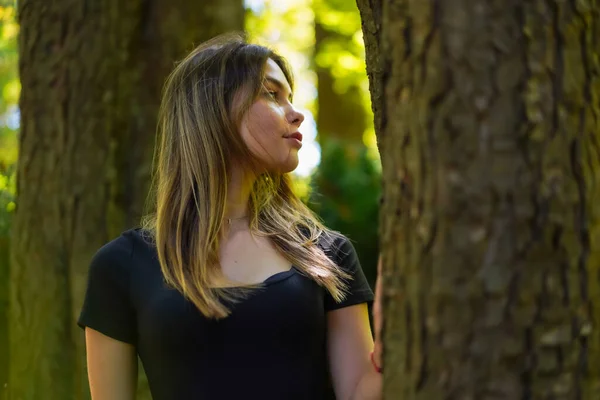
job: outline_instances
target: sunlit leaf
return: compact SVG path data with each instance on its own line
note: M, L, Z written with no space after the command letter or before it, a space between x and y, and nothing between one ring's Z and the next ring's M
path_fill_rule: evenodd
M20 82L16 79L15 79L5 84L2 90L2 94L4 101L8 104L14 104L18 102L21 87Z

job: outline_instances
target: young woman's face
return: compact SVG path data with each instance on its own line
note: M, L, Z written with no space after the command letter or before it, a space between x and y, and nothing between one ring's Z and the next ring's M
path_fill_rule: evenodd
M266 170L284 173L293 171L298 166L298 152L302 145L302 136L298 130L304 119L303 114L294 108L291 102L292 96L291 90L283 71L272 59L268 59L266 66L266 73L262 91L258 98L243 117L240 128L241 137L250 150L262 163Z

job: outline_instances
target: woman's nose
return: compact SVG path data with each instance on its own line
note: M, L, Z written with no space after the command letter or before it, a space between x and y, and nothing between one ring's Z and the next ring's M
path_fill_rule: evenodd
M292 106L291 110L288 114L288 119L289 123L295 125L300 126L304 120L304 114Z

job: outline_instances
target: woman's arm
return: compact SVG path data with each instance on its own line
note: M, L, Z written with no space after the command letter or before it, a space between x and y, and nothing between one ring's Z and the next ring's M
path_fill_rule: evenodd
M363 304L351 306L328 312L328 355L333 384L337 400L362 400L381 399L382 375L376 372L370 360L370 353L374 346L370 328L367 305Z
M137 386L137 354L134 346L130 344L114 339L88 327L85 329L88 375L92 400L134 400Z

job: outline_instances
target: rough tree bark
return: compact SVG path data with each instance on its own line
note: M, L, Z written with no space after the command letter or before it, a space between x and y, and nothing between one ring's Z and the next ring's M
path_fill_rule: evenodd
M600 332L598 325L600 253L600 1L524 0L358 0L367 50L367 63L384 178L384 195L380 229L384 264L384 398L388 399L599 399L600 395Z
M243 29L243 4L241 0L224 0L214 4L181 0L109 0L95 1L61 0L50 2L18 1L20 26L20 74L22 86L20 105L22 118L18 175L18 198L12 237L10 312L10 346L9 397L16 399L80 399L89 396L85 367L83 332L74 324L81 306L90 257L102 244L139 222L148 188L157 110L162 84L173 63L196 44L220 32Z

